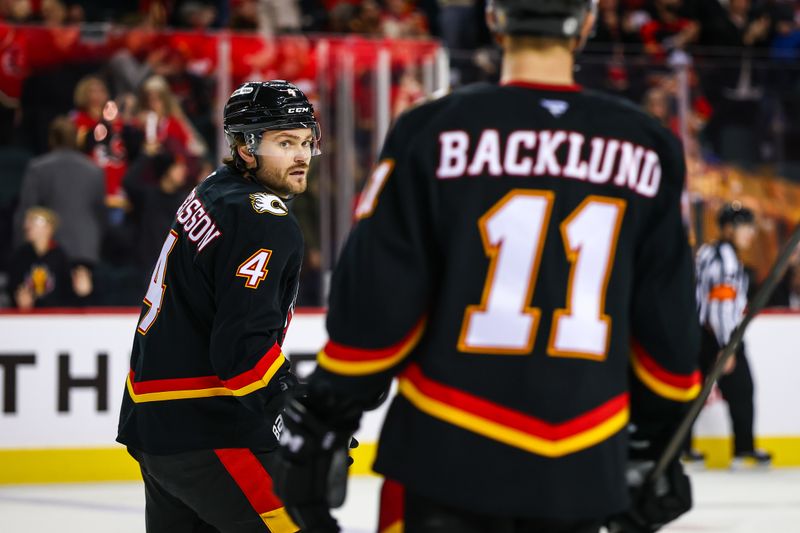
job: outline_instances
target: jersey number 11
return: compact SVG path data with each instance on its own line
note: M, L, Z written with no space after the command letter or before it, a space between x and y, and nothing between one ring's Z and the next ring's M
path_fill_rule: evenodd
M478 220L485 253L491 259L480 305L467 306L459 340L459 350L464 352L502 354L529 354L533 348L540 319L541 311L531 305L554 198L553 191L517 189L508 193ZM567 293L567 307L554 312L547 351L550 356L604 360L608 350L611 320L604 312L606 292L626 204L625 200L593 195L588 197L559 225L566 256L571 265Z

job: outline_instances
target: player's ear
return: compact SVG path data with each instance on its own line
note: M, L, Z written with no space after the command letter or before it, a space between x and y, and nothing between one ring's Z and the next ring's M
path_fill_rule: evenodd
M247 146L237 146L237 151L239 155L248 165L255 162L255 157L250 152Z

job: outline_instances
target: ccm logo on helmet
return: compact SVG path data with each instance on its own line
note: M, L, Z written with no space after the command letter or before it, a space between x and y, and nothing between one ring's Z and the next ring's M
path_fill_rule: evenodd
M310 107L300 107L296 108L289 108L287 112L290 114L297 113L306 113L310 111Z

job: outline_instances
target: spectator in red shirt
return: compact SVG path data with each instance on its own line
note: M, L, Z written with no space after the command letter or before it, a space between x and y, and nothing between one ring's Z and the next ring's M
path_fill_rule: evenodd
M381 29L384 37L393 38L408 38L428 36L429 35L427 20L424 14L415 8L414 2L407 0L387 0L386 5L386 11L383 15L381 21Z
M658 60L664 60L673 49L681 49L696 41L700 30L698 23L681 15L682 0L654 0L653 18L641 27L641 36L646 52Z
M96 124L101 120L103 108L109 99L109 92L104 81L96 75L82 78L75 87L73 101L75 108L72 114L72 118L78 130L78 141L80 149L84 147L87 135L91 132Z
M139 122L144 132L144 149L147 154L156 154L160 147L167 145L176 145L183 152L198 156L205 152L205 147L193 129L172 93L168 84L162 76L152 76L145 81L142 86L139 102L140 107Z
M104 170L106 181L106 192L109 197L115 197L119 194L121 182L127 168L127 152L123 137L124 122L120 117L116 103L109 98L109 93L104 81L96 76L88 76L79 81L75 89L73 100L76 109L71 113L71 118L77 129L78 135L78 148L89 155L95 163Z

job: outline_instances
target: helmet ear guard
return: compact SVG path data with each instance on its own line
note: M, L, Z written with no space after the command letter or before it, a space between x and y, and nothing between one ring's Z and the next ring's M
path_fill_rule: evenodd
M247 146L247 141L241 133L237 132L231 132L228 128L224 128L224 130L230 151L230 155L236 169L243 173L247 172L249 170L247 164L239 153L238 148L244 145L252 155L253 153L249 146ZM256 163L258 167L258 162L256 159Z

